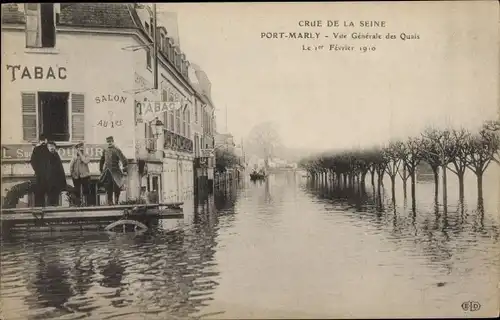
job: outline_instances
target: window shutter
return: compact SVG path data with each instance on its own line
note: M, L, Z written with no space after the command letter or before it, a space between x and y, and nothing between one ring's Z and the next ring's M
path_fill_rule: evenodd
M84 135L85 128L84 127L84 94L80 94L72 93L71 96L71 129L72 127L71 133L71 137L74 142L84 141L85 136Z
M39 4L35 3L26 3L25 6L25 11L26 21L25 25L26 41L26 47L41 47L41 26L40 15Z
M37 112L36 93L22 93L22 114L23 136L23 141L33 141L37 139Z

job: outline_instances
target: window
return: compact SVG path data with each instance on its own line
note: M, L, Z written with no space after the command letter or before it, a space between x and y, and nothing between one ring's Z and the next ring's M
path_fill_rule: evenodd
M191 118L190 113L191 115L190 110L188 106L186 113L187 119L187 138L191 139Z
M152 64L151 51L148 47L146 50L146 62L147 68L151 70Z
M181 134L181 113L180 109L178 109L175 111L176 115L176 128L175 133L180 134Z
M187 128L186 119L187 115L186 114L186 110L187 106L183 106L182 113L182 134L185 138L187 135Z
M195 100L195 109L194 107L195 115L195 123L198 123L198 108L199 104L197 100Z
M50 139L56 141L84 141L84 95L75 93L63 92L34 92L32 93L22 93L21 99L22 107L23 140L28 141L36 140L39 134L43 133Z
M27 3L25 6L26 26L25 24L26 40L26 47L31 48L51 48L55 47L56 33L54 3Z
M151 188L153 192L154 191L158 192L159 190L159 177L157 176L152 176L152 184Z
M174 111L172 110L168 110L167 112L169 116L168 127L168 129L172 132L174 132ZM168 96L168 100L166 101L174 101L174 98L172 93L171 92Z
M169 116L168 110L167 112L164 112L163 117L164 127L167 128L168 128ZM167 90L163 89L162 92L162 102L168 101L168 94Z

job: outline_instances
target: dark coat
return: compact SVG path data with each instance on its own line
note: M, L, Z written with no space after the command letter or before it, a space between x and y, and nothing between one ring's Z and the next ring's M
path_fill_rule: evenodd
M111 176L118 187L123 188L125 184L124 173L120 168L119 162L121 162L125 172L127 169L128 161L119 148L113 146L108 148L104 150L100 160L100 168L101 176L100 181L105 184L109 182Z
M49 156L47 170L50 180L48 184L48 189L56 192L60 192L66 189L67 184L66 179L66 175L63 166L62 162L58 153L56 152L49 152Z
M45 170L46 165L47 165L50 153L48 149L46 144L40 144L35 146L31 155L30 163L34 171L36 179L36 184L38 188L46 189L48 182L50 178Z
M42 190L47 191L51 190L59 192L63 191L66 187L66 181L64 169L60 158L58 152L52 153L50 152L45 144L35 146L33 150L30 161L32 167L35 173L36 181L36 186Z

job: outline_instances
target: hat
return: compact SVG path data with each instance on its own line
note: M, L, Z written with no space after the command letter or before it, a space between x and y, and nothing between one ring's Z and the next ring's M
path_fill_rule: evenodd
M48 146L50 144L55 146L56 147L57 147L56 143L53 141L48 141L47 144Z
M46 135L42 133L39 135L39 141L41 141L47 139Z
M76 148L83 147L84 143L82 142L80 142L76 144L75 147Z
M106 141L114 141L114 140L113 136L108 136L106 139Z

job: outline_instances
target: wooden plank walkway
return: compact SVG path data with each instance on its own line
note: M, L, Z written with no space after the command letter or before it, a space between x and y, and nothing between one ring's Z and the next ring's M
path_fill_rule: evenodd
M26 208L2 209L0 216L0 224L5 228L9 229L16 226L25 225L45 226L57 224L67 225L72 224L109 224L121 220L147 221L161 219L181 219L185 216L181 207L183 203L142 204L107 206L83 207L40 207Z
M1 209L0 215L9 214L40 212L48 213L51 212L83 212L90 211L94 212L99 211L118 210L135 209L133 208L142 209L150 209L164 207L171 209L180 209L184 202L172 202L170 203L148 204L128 204L124 205L102 206L75 207L31 207L23 208Z

